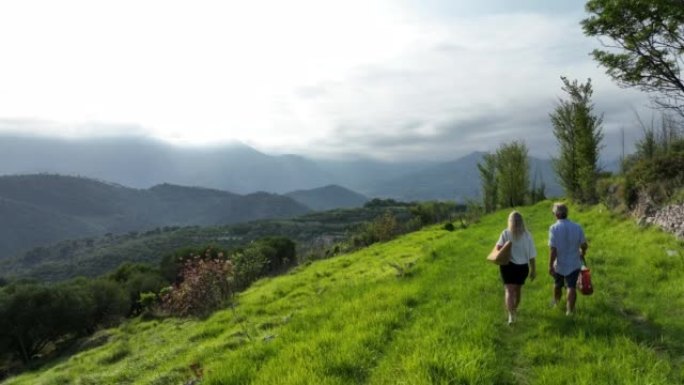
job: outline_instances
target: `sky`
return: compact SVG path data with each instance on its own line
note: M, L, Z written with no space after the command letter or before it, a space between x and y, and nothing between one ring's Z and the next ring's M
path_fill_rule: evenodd
M522 139L534 156L554 157L556 147L548 115L562 96L560 75L582 81L592 78L596 112L604 114L605 159L621 155L623 138L628 150L641 131L636 122L635 111L648 121L652 115L647 96L634 90L618 88L588 54L601 43L583 35L578 22L585 16L583 0L484 0L472 1L450 0L279 0L222 1L126 0L110 1L88 0L0 1L0 133L78 138L122 136L151 137L179 145L202 146L240 141L267 153L292 153L318 158L371 157L386 160L450 160L474 151L491 151L503 143Z

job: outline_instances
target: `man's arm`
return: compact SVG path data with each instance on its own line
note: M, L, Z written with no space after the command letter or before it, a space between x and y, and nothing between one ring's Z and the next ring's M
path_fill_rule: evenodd
M582 264L586 266L586 261L585 257L588 246L587 242L583 242L580 246L580 256Z
M554 264L557 258L557 251L555 247L550 247L550 251L549 270L549 274L553 276L555 273Z

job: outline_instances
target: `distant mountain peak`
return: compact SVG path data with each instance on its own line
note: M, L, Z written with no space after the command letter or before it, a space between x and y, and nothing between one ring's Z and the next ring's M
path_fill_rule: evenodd
M297 201L314 210L327 210L339 208L348 208L359 207L369 200L367 197L344 187L334 184L330 184L324 186L307 190L299 190L290 192L285 195Z

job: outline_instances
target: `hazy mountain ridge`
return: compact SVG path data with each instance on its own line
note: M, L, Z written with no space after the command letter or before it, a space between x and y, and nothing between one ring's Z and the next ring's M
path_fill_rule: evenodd
M418 200L455 200L463 202L469 199L477 199L481 194L480 177L477 164L483 160L484 152L474 152L466 156L449 162L445 162L411 173L401 176L377 185L372 192L371 196L385 197L409 201ZM562 196L562 188L558 183L550 160L530 157L530 181L537 177L537 185L543 181L545 185L546 196Z
M330 185L319 188L308 190L299 190L290 192L284 195L297 201L314 210L322 211L340 208L350 208L359 207L369 200L368 197L337 185Z
M271 156L262 153L248 146L238 143L212 147L198 148L177 147L150 139L136 138L127 138L68 140L30 137L2 136L0 140L0 175L46 173L83 176L138 188L145 188L164 183L212 188L244 194L260 191L279 193L305 188L315 188L331 183L333 178L313 162L297 155Z
M166 184L153 187L146 190L129 188L85 178L55 175L0 176L0 213L5 220L0 232L0 258L7 257L21 250L65 239L149 229L161 226L215 225L235 223L258 219L290 217L309 212L307 207L287 197L266 193L242 195L204 188L185 187Z
M449 162L414 162L392 163L366 159L350 160L314 160L295 155L270 156L243 144L198 148L181 148L148 139L133 138L73 140L0 136L0 175L39 172L54 174L0 176L1 218L12 218L15 224L4 224L0 232L0 259L28 247L50 244L63 239L150 229L160 226L214 225L266 218L288 217L306 212L310 208L317 210L360 206L368 198L383 197L405 201L477 199L481 193L477 164L485 153L477 152ZM562 195L550 161L531 158L530 176L543 178L548 196ZM60 176L53 173L81 176Z
M260 191L282 194L294 191L314 189L329 185L339 185L369 197L388 197L404 200L461 200L475 198L480 195L479 177L476 166L484 153L476 152L448 162L385 162L368 159L346 160L315 160L296 155L267 155L243 144L236 143L204 148L186 148L173 146L149 139L129 138L72 141L55 139L0 136L0 174L19 174L43 172L83 176L138 188L146 188L165 183L188 186L199 186L244 194ZM560 191L549 160L532 158L531 177L537 166L550 194L557 195Z

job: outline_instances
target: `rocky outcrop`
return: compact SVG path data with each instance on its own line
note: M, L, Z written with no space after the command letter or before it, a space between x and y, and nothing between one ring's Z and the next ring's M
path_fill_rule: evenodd
M656 225L668 232L672 233L681 238L684 238L684 204L677 205L671 205L655 210L648 215L640 219L640 223Z

